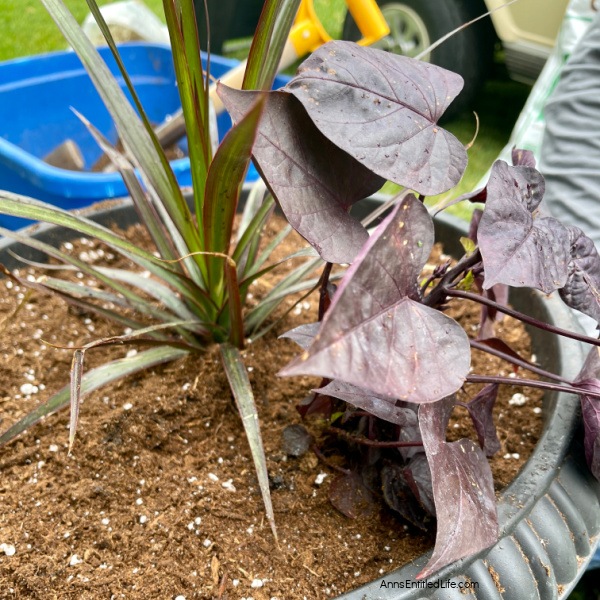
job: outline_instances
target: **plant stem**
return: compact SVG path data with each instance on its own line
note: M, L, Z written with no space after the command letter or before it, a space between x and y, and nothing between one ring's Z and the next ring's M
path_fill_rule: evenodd
M390 210L395 204L400 202L412 192L409 190L403 190L403 191L382 203L364 218L360 223L366 228L378 218Z
M600 346L600 339L594 338L566 330L538 320L534 318L504 306L496 302L477 294L460 290L445 287L444 289L447 296L467 299L492 307L501 312L516 319L540 329L579 341L591 344L596 346Z
M318 321L322 321L323 318L331 302L328 292L329 279L333 265L334 264L329 262L325 264L323 272L319 281L319 298Z
M570 381L551 372L541 368L525 360L521 360L505 353L500 350L495 349L475 340L470 340L471 347L488 353L492 355L544 377L560 382L569 384Z
M395 441L387 441L389 442L371 440L361 436L356 436L337 427L331 426L326 429L329 432L339 436L349 441L367 446L383 448L419 447L423 446L422 441L411 441L407 442Z
M583 391L569 385L564 385L536 380L517 378L511 378L496 376L469 375L466 379L466 383L494 383L508 385L518 385L553 391L561 391L572 394L579 394L584 393L588 396L600 399L600 393L595 393L589 390Z
M332 469L342 474L347 475L351 475L352 471L348 469L344 469L344 468L337 465L328 460L321 451L316 444L313 444L311 448L314 453L317 457L322 462L327 466Z
M481 255L478 249L477 251L470 255L466 255L451 269L443 276L435 287L424 299L423 303L434 308L444 304L446 300L446 296L451 295L449 292L454 290L450 287L455 284L457 278L470 269L476 265L481 261Z

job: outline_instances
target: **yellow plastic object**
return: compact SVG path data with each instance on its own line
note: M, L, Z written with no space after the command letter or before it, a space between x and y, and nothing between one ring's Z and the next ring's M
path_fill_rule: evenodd
M390 29L378 5L375 0L346 0L348 9L356 23L363 37L357 43L361 45L370 45L390 34Z
M289 39L298 57L306 55L332 39L320 22L314 8L313 0L302 0ZM375 0L346 0L350 12L363 36L357 43L363 45L370 45L389 34L390 30Z

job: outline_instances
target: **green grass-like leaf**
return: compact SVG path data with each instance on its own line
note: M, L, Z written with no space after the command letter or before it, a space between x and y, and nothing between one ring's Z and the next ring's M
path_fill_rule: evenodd
M194 191L195 216L191 212L121 60L116 45L95 0L86 0L113 54L133 105L66 7L69 0L41 0L69 44L75 49L115 123L123 151L114 147L84 114L77 114L123 178L138 215L157 251L142 249L114 231L87 218L17 194L0 191L0 213L55 224L101 242L150 275L132 269L93 265L26 234L0 229L2 234L60 261L48 273L32 282L3 268L3 274L44 294L52 293L81 309L94 312L120 326L132 329L130 334L99 339L74 350L70 383L0 436L0 445L12 439L41 418L71 404L69 452L73 446L82 396L105 384L203 349L207 343L228 341L221 346L222 360L251 448L270 526L276 536L266 465L254 399L239 349L251 325L243 311L250 281L267 273L281 263L268 264L277 245L287 236L287 230L259 252L261 236L275 208L272 197L249 208L236 244L230 246L239 198L264 102L262 96L230 132L213 156L209 122L209 73L203 72L192 0L164 0L165 17L170 33L177 80L186 125ZM267 0L249 57L245 86L266 89L271 85L300 0ZM133 357L108 363L86 373L84 367L85 352L99 345L134 343L156 346ZM312 267L284 278L275 289L281 295L296 288ZM80 285L58 276L59 271L80 271L95 281ZM279 296L266 302L260 311L261 320L268 317L281 300ZM23 259L24 263L43 270L41 263Z
M124 378L129 375L137 373L158 365L178 359L189 353L184 350L162 346L158 348L153 348L133 356L113 361L89 371L83 375L81 383L81 394L87 394L110 383ZM69 406L70 398L70 386L65 386L49 399L5 431L0 437L0 446L12 440L43 418Z
M251 386L243 359L238 349L230 344L222 344L220 348L223 365L241 418L251 451L267 516L273 535L277 542L277 534L273 509L271 500L266 460L260 430L258 415Z

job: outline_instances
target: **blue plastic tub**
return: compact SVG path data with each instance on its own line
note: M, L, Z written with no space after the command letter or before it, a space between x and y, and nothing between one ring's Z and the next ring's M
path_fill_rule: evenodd
M118 173L103 173L71 171L47 165L42 158L67 139L73 139L81 150L88 170L103 153L71 108L73 107L87 118L113 143L118 139L113 122L76 54L72 50L8 61L0 64L0 188L42 200L66 209L82 208L97 201L125 196L127 191ZM119 46L121 57L150 120L158 124L180 107L171 50L166 44L128 43ZM170 163L181 186L191 185L189 158L182 158ZM213 54L211 58L211 74L217 78L239 63ZM100 48L100 53L123 88L124 84L109 48ZM0 215L0 225L13 230L24 226L28 221ZM223 113L218 120L220 138L232 126L229 116ZM275 84L276 88L285 85L288 79L279 76ZM247 180L257 179L258 175L252 166Z

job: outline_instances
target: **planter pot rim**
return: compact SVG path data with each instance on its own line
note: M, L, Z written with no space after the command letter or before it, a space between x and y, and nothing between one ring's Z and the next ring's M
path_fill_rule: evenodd
M499 598L519 600L525 597L554 598L567 596L593 556L600 532L600 485L586 468L581 442L579 401L577 396L561 392L544 397L545 422L542 435L530 458L510 485L498 497L498 513L500 524L500 537L495 545L475 556L455 562L438 572L428 583L440 586L449 581L460 582L473 581L480 585L471 597L482 598ZM455 588L384 588L381 583L413 581L428 559L428 554L372 582L340 596L339 600L400 600L434 598L463 600L465 591ZM585 354L583 345L576 341L555 336L549 341L537 332L531 331L534 344L551 345L556 352L561 374L566 377L575 376L583 362ZM567 329L581 330L571 311L555 295L547 296L527 290L519 290L510 300L517 305L533 297L538 310L547 316L552 315L554 324ZM117 222L125 227L138 221L130 198L108 202L79 211L84 215L105 225ZM0 259L9 270L23 264L7 251L8 247L15 248L15 255L35 261L43 260L42 254L8 238L0 239ZM36 224L20 231L48 242L64 239L59 227L48 224ZM436 229L465 232L465 223L452 216L443 215L436 222ZM381 202L384 197L379 195L361 203L360 212L366 214L365 205ZM69 232L71 240L80 234ZM449 253L458 248L446 247Z

